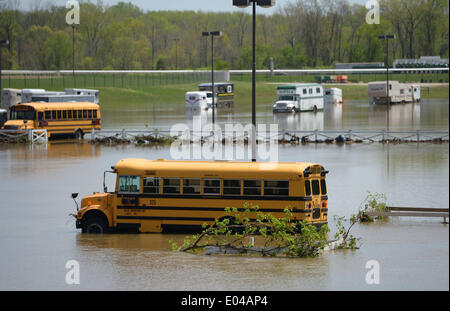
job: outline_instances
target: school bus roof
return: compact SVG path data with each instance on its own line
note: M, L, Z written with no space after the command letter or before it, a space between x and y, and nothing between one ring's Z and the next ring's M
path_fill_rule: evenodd
M322 172L323 168L320 164L313 163L297 162L282 162L278 163L272 162L247 162L225 161L170 161L161 159L155 160L139 159L130 158L119 160L113 168L119 175L151 175L165 177L197 177L250 178L298 178L309 167L318 167Z
M98 109L99 105L89 102L50 102L52 103L44 102L34 102L30 103L27 103L14 105L13 107L31 107L35 110L57 110L78 109Z

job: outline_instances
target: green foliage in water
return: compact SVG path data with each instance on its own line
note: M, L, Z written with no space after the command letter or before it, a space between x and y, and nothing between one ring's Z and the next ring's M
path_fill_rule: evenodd
M281 254L290 257L317 257L328 244L327 234L330 230L327 225L323 225L319 230L313 225L305 221L294 221L292 212L288 207L284 211L284 217L276 217L269 213L261 213L258 206L250 206L246 203L243 209L231 208L224 209L226 216L216 221L213 226L204 225L202 233L190 236L186 236L182 245L178 245L174 242L170 241L173 250L187 252L196 252L209 247L217 247L223 250L233 251L239 254L259 254L263 256L274 256ZM342 224L342 219L340 219L341 228L335 236L336 240L340 241L340 248L356 248L356 238L349 234L350 228L345 229ZM250 239L255 236L260 236L263 241L263 247L254 247ZM257 215L255 219L250 219L250 214Z
M387 216L371 216L366 213L369 212L387 212L387 202L386 204L387 199L385 194L375 193L368 191L366 198L361 202L359 210L356 216L361 222L372 222L375 220L383 220L387 219Z

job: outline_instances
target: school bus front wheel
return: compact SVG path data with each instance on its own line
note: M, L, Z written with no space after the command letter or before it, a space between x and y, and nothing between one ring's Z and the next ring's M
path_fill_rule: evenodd
M109 232L108 227L107 217L100 212L95 212L97 213L90 212L92 213L85 213L88 214L84 216L81 221L79 225L82 229L82 233L89 233L100 234Z

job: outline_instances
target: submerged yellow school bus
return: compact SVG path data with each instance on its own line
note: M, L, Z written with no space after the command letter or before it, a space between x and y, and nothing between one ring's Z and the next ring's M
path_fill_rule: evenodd
M225 217L225 207L231 207L242 209L245 203L258 206L261 212L283 217L285 207L292 209L294 220L307 220L318 228L327 223L328 208L327 203L326 176L327 172L321 165L313 163L270 163L248 162L214 161L209 162L197 161L178 161L135 159L122 159L114 166L112 173L117 174L115 192L108 192L105 186L104 193L96 193L83 198L77 214L76 227L81 228L83 233L101 233L123 228L134 229L143 232L159 232L175 230L187 230L200 229L204 223L212 225L215 220ZM78 195L73 193L74 198Z
M88 102L57 102L53 103L41 102L36 103L16 104L10 108L10 120L5 123L3 128L13 130L46 129L48 138L55 135L74 135L78 138L82 138L84 134L89 133L94 129L101 129L101 123L100 106L96 104Z

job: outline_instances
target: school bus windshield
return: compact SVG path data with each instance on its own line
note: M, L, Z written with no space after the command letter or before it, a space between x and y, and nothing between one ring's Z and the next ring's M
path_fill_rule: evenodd
M35 111L13 111L15 110L11 111L11 119L14 120L34 120L36 119L36 115Z

